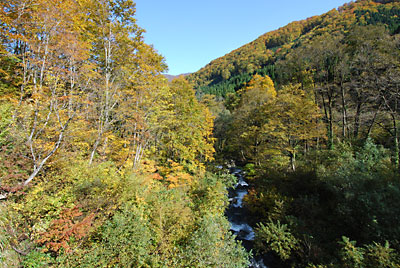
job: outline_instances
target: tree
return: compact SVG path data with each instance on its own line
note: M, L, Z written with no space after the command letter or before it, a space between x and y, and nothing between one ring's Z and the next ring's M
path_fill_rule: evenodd
M259 166L274 162L274 159L280 159L287 156L290 161L291 170L295 170L295 160L301 144L305 146L315 139L323 136L319 122L320 116L319 109L312 96L307 95L305 91L301 89L301 85L291 85L283 88L276 92L272 82L268 77L255 76L246 88L240 92L241 96L240 102L232 117L234 117L229 135L231 139L231 150L239 152L242 157L242 161L249 161Z
M261 164L259 157L260 149L265 143L268 143L268 137L263 134L263 128L265 120L263 113L263 108L273 103L276 97L276 93L274 85L271 79L267 76L263 77L259 75L255 75L246 88L239 91L240 100L236 108L233 112L233 117L234 117L231 128L228 134L230 138L229 149L238 152L241 157L241 161L246 161L252 158L258 166Z
M34 179L46 163L59 149L64 140L66 132L71 121L75 118L84 99L85 90L84 85L87 81L84 73L88 56L89 40L76 29L85 27L85 18L84 13L76 2L67 0L61 2L57 1L38 1L30 3L18 2L12 7L19 12L18 16L13 16L13 10L9 10L10 16L14 18L11 22L10 28L15 29L16 33L13 37L14 50L20 62L20 70L22 78L20 85L19 100L16 104L14 117L15 137L21 137L21 144L26 144L32 161L33 167L31 174L22 184L26 185ZM18 135L19 131L23 135Z
M167 123L161 130L157 138L159 149L159 155L163 162L170 160L180 163L192 168L201 166L201 163L212 160L214 151L213 145L214 141L212 137L213 121L213 117L205 105L200 103L196 98L192 85L182 77L172 81L170 88L172 96L169 105L172 117L166 119Z
M299 145L307 146L316 139L323 137L322 129L319 120L321 116L319 109L312 97L307 95L301 88L300 85L291 85L280 90L274 106L273 105L270 109L266 108L270 120L266 123L271 131L270 135L273 137L274 143L277 149L289 156L291 169L295 171L296 167L295 162L297 153L302 149Z
M113 127L117 120L116 116L120 113L125 111L119 109L121 102L126 101L130 92L134 86L133 82L137 77L140 69L140 56L147 53L141 53L140 48L145 49L142 38L142 34L143 30L137 26L134 16L135 12L135 4L131 1L109 1L105 0L92 2L90 8L94 25L91 30L95 37L93 50L97 57L93 59L98 68L98 76L96 82L97 89L90 99L95 105L90 112L95 120L90 123L97 129L89 158L89 164L91 164L101 142L106 149L108 142L107 134L111 133Z
M344 134L346 126L346 105L343 96L345 94L343 84L343 80L346 70L343 66L340 66L343 53L341 50L342 35L335 35L327 34L317 38L309 45L308 56L311 60L311 64L312 68L314 85L316 94L320 100L324 113L324 120L327 130L328 146L331 150L333 148L334 132L334 106L339 94L342 96L342 122L344 125L342 131ZM340 94L339 91L338 84L340 88Z
M199 226L190 238L184 257L186 266L199 268L214 267L222 267L233 268L246 267L249 265L248 260L248 254L240 245L229 231L227 233L227 224L226 220L220 217L216 217L211 215L206 215L200 219Z
M345 37L346 51L349 55L350 87L350 96L355 106L354 125L354 129L353 134L354 138L358 138L364 110L372 109L379 112L381 104L379 97L379 90L380 86L377 83L385 74L387 67L383 66L391 63L386 63L385 55L390 46L389 36L386 29L382 26L360 26L355 28Z
M399 52L400 44L399 39L392 38L385 34L384 39L385 44L381 48L378 61L376 64L376 69L377 76L375 80L376 86L379 91L379 106L376 111L377 114L381 109L381 105L384 111L390 115L392 127L388 131L393 139L394 154L395 164L399 173L400 173L400 147L398 128L399 113L400 81L399 77L400 75L399 69L400 63L400 56ZM368 139L369 132L367 136Z

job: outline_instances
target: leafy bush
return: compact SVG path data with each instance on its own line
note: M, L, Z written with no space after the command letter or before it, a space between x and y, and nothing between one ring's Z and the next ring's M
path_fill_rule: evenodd
M47 254L40 251L32 250L29 254L25 256L22 262L22 266L25 268L37 268L48 267L53 261L53 259Z
M263 223L259 223L255 230L256 236L255 244L256 250L260 253L264 254L272 251L279 256L283 260L288 260L291 256L292 252L298 248L298 240L295 238L286 224L281 224L280 221L275 222L270 221L264 225Z
M19 263L19 256L16 251L12 249L12 243L17 240L15 233L10 233L9 230L14 228L14 224L8 212L7 208L6 203L2 202L4 203L0 203L0 267L17 267Z
M199 221L199 226L190 239L184 253L186 266L183 267L190 267L203 268L214 267L235 268L248 267L249 263L248 261L249 255L245 250L230 232L228 229L229 224L225 218L216 216L210 214L205 216Z
M59 259L60 267L147 267L151 267L149 263L149 259L153 250L149 219L143 215L143 208L131 207L133 208L126 208L122 211L114 215L114 217L101 228L100 240L93 244L93 248L88 251L84 251L77 254L61 256Z
M9 142L8 138L9 132L10 123L12 122L11 117L11 110L12 106L11 105L6 103L0 102L0 147L4 146L5 145Z
M398 255L394 249L390 248L389 243L386 241L384 245L379 244L374 242L364 247L356 247L356 241L350 241L348 237L343 237L341 242L339 243L342 247L340 251L341 261L342 267L355 268L396 268L400 267Z
M340 255L343 262L344 267L359 268L363 267L364 257L364 251L362 248L358 248L356 247L356 243L355 241L351 241L346 237L342 237L343 241L341 242L342 248Z
M223 267L230 267L234 268L245 267L248 261L248 254L235 239L230 232L227 220L222 216L226 203L225 186L217 176L208 174L198 179L192 188L182 187L170 188L162 183L143 176L131 175L126 180L120 198L121 203L110 218L104 220L96 232L92 232L91 238L84 242L84 247L78 249L73 253L66 251L57 258L60 267Z

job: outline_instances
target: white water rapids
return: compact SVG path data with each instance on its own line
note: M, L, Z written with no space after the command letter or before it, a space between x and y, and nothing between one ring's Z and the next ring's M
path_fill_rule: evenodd
M230 229L237 237L237 239L241 240L245 246L247 250L251 249L255 236L254 231L247 221L247 212L243 205L243 200L248 192L249 185L245 180L243 173L240 169L231 169L231 173L237 177L238 181L234 188L229 191L229 198L230 204L226 212L231 227ZM268 268L264 263L262 259L252 259L249 267L258 268Z

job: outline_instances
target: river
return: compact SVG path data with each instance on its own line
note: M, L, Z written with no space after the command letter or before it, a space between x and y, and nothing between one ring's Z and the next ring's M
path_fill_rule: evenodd
M231 168L231 173L237 177L237 184L233 188L229 190L229 199L230 203L228 209L226 210L226 214L230 223L231 231L236 235L238 240L241 240L244 247L249 251L253 249L255 234L253 229L248 223L248 213L243 205L243 199L248 192L248 188L249 186L245 179L243 171L237 168ZM249 267L256 268L268 268L264 263L263 259L259 258L253 258Z

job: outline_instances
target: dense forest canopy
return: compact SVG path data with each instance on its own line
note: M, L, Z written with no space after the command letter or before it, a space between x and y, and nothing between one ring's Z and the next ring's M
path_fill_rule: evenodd
M244 200L256 230L255 253L273 260L270 267L399 267L399 231L396 224L399 212L395 205L398 201L400 165L399 129L400 47L400 3L396 1L355 1L322 15L299 21L263 35L254 41L212 62L188 78L195 83L198 97L208 100L211 94L222 104L216 116L214 129L216 156L219 161L234 160L237 165L244 166L251 185L249 193Z
M249 267L251 255L263 258L269 267L339 268L400 267L399 199L400 195L400 1L357 0L318 16L295 22L266 34L212 62L196 73L168 81L162 73L167 67L163 58L143 38L144 30L136 23L134 2L130 0L14 0L0 3L0 267ZM228 189L235 185L235 177L228 174L228 167L241 166L246 175L250 189L244 199L247 220L254 227L255 240L248 243L253 249L249 254L231 231L225 212L228 205Z
M214 158L213 118L208 108L197 100L193 86L182 77L170 83L160 73L166 69L163 57L143 41L143 29L136 24L134 3L129 0L96 0L30 1L0 1L0 62L0 267L245 267L249 256L229 231L229 225L223 214L227 202L226 187L233 183L233 178L225 174L213 175L204 168Z

